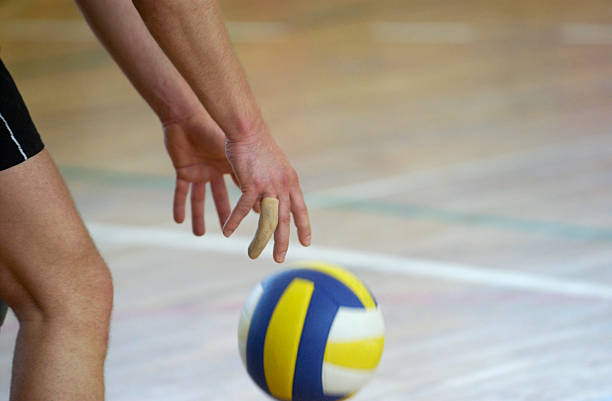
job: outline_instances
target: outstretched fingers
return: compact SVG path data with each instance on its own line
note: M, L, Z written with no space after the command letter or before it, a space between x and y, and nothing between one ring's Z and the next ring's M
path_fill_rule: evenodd
M204 205L206 186L206 182L201 182L197 183L193 183L191 188L191 192L192 228L193 232L196 236L200 236L204 235L205 231L204 210Z
M223 229L223 233L227 238L231 235L250 211L254 209L261 213L257 232L254 239L249 248L249 256L256 259L274 234L274 246L273 255L276 262L281 263L285 261L290 239L290 223L292 214L297 229L298 237L302 245L307 246L311 245L311 228L307 208L299 184L292 186L277 197L262 195L261 191L251 190L244 191L234 209L232 211L224 177L220 175L211 180L211 190L218 216ZM191 209L193 233L198 236L204 235L205 231L204 206L206 191L206 182L193 183L177 178L174 197L174 218L177 223L182 223L185 219L185 212L187 195L191 192Z
M289 245L290 225L290 198L286 196L281 198L278 207L278 224L275 231L274 238L275 242L273 255L276 262L280 263L284 262Z
M187 196L189 192L190 184L189 182L179 178L176 178L176 183L173 204L173 214L174 220L178 223L182 223L185 218L185 208Z
M298 186L291 194L291 210L298 233L298 237L302 245L306 246L310 246L312 234L308 211L304 201L301 189Z
M230 202L224 178L220 175L211 181L211 189L221 227L222 227L230 216L231 210Z
M255 191L244 191L239 200L228 219L223 228L223 233L227 238L231 235L241 222L244 218L250 211L253 205L258 198L259 194Z

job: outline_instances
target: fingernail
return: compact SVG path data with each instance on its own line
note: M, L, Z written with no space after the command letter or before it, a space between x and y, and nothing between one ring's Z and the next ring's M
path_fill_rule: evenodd
M233 230L231 230L227 229L229 230L224 230L223 233L225 237L230 237L230 236L233 232Z
M311 236L309 235L305 237L305 241L304 241L306 246L310 246L311 244Z
M281 252L279 255L279 263L280 263L284 262L286 254L286 252Z

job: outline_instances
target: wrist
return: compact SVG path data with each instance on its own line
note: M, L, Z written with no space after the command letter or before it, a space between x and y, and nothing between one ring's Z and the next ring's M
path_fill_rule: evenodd
M179 119L168 120L162 123L162 127L166 138L177 135L189 134L192 139L196 140L205 140L208 144L213 143L220 144L220 149L224 148L226 139L225 135L216 123L203 108L191 116L185 116Z
M201 116L206 116L211 124L215 124L214 120L209 116L206 110L199 102L200 101L194 102L185 101L183 102L168 103L168 107L164 107L161 111L156 113L163 127L178 124L184 124Z
M267 136L269 132L266 124L261 116L256 117L258 118L251 118L237 119L231 128L226 131L226 136L229 142L256 142L260 140L262 136Z
M202 114L202 110L192 106L186 106L182 107L172 106L168 105L168 107L164 107L160 110L156 112L159 120L163 127L175 124L180 124L191 119L200 114Z
M154 110L163 126L180 123L190 119L199 114L206 113L206 111L198 99L188 87L181 90L176 90L176 88L172 88L173 90L158 94L158 101L156 105L152 105Z

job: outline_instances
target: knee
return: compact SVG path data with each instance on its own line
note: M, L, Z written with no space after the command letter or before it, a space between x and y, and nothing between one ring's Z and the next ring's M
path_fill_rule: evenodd
M58 302L45 312L49 319L61 320L63 325L67 325L76 329L94 329L104 333L108 332L113 304L113 286L111 274L106 264L99 255L86 262L88 273L75 282L68 284L64 290L63 295Z
M81 275L73 280L67 281L58 293L59 296L43 308L43 317L49 321L57 322L65 328L80 332L93 332L107 337L113 303L113 286L111 274L105 263L98 254L82 261L83 265Z
M113 302L113 286L111 274L105 263L96 250L61 258L51 266L45 266L46 270L52 270L56 273L51 276L44 274L32 281L31 285L25 286L20 296L14 297L10 305L21 324L52 326L67 334L100 338L106 341L110 323L110 318Z

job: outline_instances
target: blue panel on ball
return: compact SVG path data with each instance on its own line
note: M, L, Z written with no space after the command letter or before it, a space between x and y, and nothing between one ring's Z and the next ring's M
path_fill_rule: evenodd
M291 281L291 278L270 284L264 286L264 291L253 313L247 338L246 351L247 370L252 379L265 391L269 393L269 391L265 377L264 362L264 348L266 332L272 315L279 300L282 295Z
M324 400L322 381L322 373L323 361L328 335L338 309L337 303L330 297L326 290L315 287L308 312L305 320L296 362L293 390L293 401L303 401Z
M276 281L276 277L290 276L292 279L298 277L309 280L315 283L315 287L324 291L340 306L353 307L364 307L364 305L354 292L343 283L331 276L321 272L309 269L294 269L279 274L272 277L269 281ZM267 281L263 283L265 287Z

